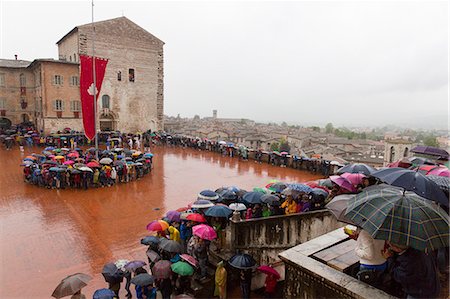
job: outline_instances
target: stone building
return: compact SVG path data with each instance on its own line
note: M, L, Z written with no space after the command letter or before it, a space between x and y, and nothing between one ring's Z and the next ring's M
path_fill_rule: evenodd
M126 132L132 132L163 129L163 106L164 102L163 91L163 42L125 17L121 17L94 23L95 33L95 56L109 59L98 101L97 127L102 131L115 130ZM90 24L75 27L57 42L59 55L59 59L37 59L32 62L17 60L0 60L0 111L1 123L8 123L16 124L25 121L32 121L39 130L49 133L58 131L68 127L82 132L82 120L79 87L79 54L92 55L93 30Z
M384 166L385 166L390 163L397 161L405 157L407 157L411 156L410 150L412 149L414 145L412 141L407 140L403 139L385 139L384 143L385 147L384 160Z

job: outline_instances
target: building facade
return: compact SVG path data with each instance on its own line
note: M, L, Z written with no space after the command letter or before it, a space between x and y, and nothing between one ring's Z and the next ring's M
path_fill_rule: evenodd
M95 33L95 56L109 59L98 101L97 126L101 131L118 130L124 132L135 132L149 130L161 130L163 126L164 89L163 42L125 17L118 18L94 23ZM15 124L27 121L33 122L39 130L50 133L69 128L82 132L82 118L79 85L79 55L93 55L92 43L93 37L92 23L75 27L57 42L59 55L59 59L37 59L32 62L16 60L0 60L0 124Z

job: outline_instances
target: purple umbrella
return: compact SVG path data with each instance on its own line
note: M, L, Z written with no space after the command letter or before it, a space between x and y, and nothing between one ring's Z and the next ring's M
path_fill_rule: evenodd
M145 266L147 264L143 261L139 260L135 260L127 263L124 267L127 270L131 272L131 271L135 271L138 268Z
M355 192L357 191L350 181L340 176L330 176L329 179L340 187L346 190L351 192Z
M166 214L166 218L171 222L179 222L181 221L180 217L181 213L177 211L168 211Z
M411 151L411 152L421 154L430 155L440 157L446 159L450 158L449 157L449 153L446 151L442 149L434 147L428 146L415 146Z

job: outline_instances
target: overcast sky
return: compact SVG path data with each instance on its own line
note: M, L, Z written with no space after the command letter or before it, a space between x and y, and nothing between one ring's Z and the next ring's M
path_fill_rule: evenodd
M197 114L203 117L212 115L212 110L217 109L220 117L248 118L260 121L273 121L307 125L332 123L336 125L380 125L392 124L446 128L448 119L448 62L449 10L447 1L340 1L322 2L314 1L264 2L254 1L180 2L158 1L95 1L95 21L103 20L123 15L164 41L165 77L165 115L191 117ZM0 58L13 59L16 53L20 59L57 58L56 42L74 27L91 21L91 1L64 2L60 1L1 1Z

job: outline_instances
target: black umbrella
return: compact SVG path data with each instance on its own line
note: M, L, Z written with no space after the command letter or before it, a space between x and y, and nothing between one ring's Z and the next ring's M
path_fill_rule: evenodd
M371 173L373 174L371 175L393 186L404 188L405 190L412 191L418 195L441 204L449 207L449 200L445 194L436 183L431 180L424 175L418 172L402 168L388 168Z
M141 239L141 244L146 245L158 245L160 242L160 238L153 236L148 236Z
M450 178L448 177L433 175L428 175L426 177L436 183L440 188L440 189L448 194L450 189Z
M261 199L262 202L273 206L277 206L281 205L280 200L280 198L278 196L270 194L266 194L262 196Z
M160 243L159 246L160 249L170 253L180 253L183 251L183 247L182 246L179 242L172 240L168 240L164 238L162 238Z
M102 274L103 275L106 282L111 283L113 284L122 282L123 278L120 271L114 263L108 263L103 267Z
M153 276L152 276L147 273L142 273L137 275L131 279L131 283L135 284L136 285L144 287L144 286L148 286L154 283L154 279Z
M421 165L436 165L435 163L430 160L426 158L420 157L411 157L407 159L412 163L412 164L420 166Z
M252 268L256 266L256 262L253 258L253 257L247 254L236 254L230 258L229 263L232 267L239 269L243 269L243 270Z
M221 200L228 202L233 202L237 200L238 199L238 195L234 191L230 190L224 190L220 192L218 192L220 196Z
M368 165L361 163L353 163L355 164L350 164L343 167L338 170L337 174L348 173L361 173L366 175L370 175L372 173L376 171L376 169Z
M58 286L57 286L52 294L52 297L59 298L60 298L72 295L79 291L85 286L86 286L89 281L92 280L92 277L88 275L81 273L78 273L68 276L62 280Z
M260 192L247 192L247 193L243 195L242 200L247 204L260 204L261 202L261 198L264 194Z

